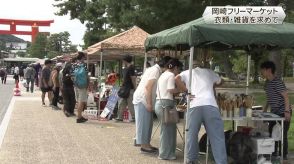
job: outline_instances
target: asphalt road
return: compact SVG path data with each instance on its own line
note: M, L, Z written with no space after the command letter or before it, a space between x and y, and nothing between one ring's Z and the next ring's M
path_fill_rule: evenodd
M13 95L13 89L15 88L14 79L13 80L12 76L9 76L8 75L7 80L6 84L2 84L0 80L0 125L3 119L9 104Z

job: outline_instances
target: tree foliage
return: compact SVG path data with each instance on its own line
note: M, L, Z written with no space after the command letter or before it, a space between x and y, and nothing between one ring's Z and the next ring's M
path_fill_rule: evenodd
M31 46L30 49L30 53L32 57L43 58L53 58L60 55L66 54L77 51L77 46L73 45L69 39L70 34L66 31L64 32L53 34L48 37L45 35L41 33L38 35L35 41Z
M140 27L149 33L154 33L195 19L201 17L202 14L206 6L224 6L229 5L236 6L249 5L253 6L270 5L283 5L286 9L287 13L292 13L294 6L294 2L289 0L225 0L227 1L219 0L172 0L174 1L166 0L112 0L56 0L54 6L59 9L56 14L61 16L69 14L72 19L77 19L86 24L87 30L84 40L86 44L92 44L105 38L107 33L107 29L111 29L115 32L119 32L127 29L135 25Z
M66 31L67 32L63 32L50 35L50 37L48 39L47 49L50 51L52 51L58 54L58 53L60 54L69 53L73 51L73 50L75 51L77 50L73 48L72 45L71 41L69 39L70 34Z
M121 1L113 0L55 0L56 2L55 6L60 10L56 14L61 16L69 14L72 19L79 19L81 22L86 24L87 31L84 37L85 47L89 46L106 38L109 31L106 29L110 29L114 33L120 32L136 25L140 27L149 33L154 33L192 20L201 17L204 10L207 5L239 5L246 4L248 0L231 0L224 2L220 0L210 1L212 0L176 0L172 1L168 0L119 0Z
M294 23L294 15L293 11L294 7L294 1L288 0L225 0L227 1L219 0L140 0L55 0L56 4L53 5L58 8L58 12L56 14L61 16L69 14L72 19L77 19L86 24L87 30L84 36L85 48L89 46L124 30L126 30L135 25L139 26L147 32L151 34L158 32L162 30L176 26L201 17L206 6L224 6L228 5L235 6L259 6L266 5L273 6L280 5L285 7L287 15L286 20ZM233 75L229 70L232 69L232 63L228 60L223 60L225 58L220 58L220 63L222 63L227 73Z
M46 48L47 40L47 36L45 34L39 33L36 37L35 41L31 46L29 50L31 58L32 57L41 58L45 58L47 54Z

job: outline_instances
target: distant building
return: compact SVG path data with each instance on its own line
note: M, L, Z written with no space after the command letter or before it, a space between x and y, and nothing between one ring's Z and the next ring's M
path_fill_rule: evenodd
M27 51L27 43L25 42L8 42L5 44L7 49L9 49L9 56L7 57L12 58L16 57L16 55L18 52L22 52L26 53Z
M5 51L2 51L1 49L0 54L0 59L7 58L9 57L9 53Z
M15 50L26 50L27 48L27 43L25 42L7 42L6 44L6 48L9 48Z

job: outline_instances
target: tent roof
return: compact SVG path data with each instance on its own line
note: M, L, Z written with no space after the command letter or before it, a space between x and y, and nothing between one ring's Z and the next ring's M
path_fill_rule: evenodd
M2 59L5 61L18 62L20 61L23 62L35 62L41 59L37 58L29 58L17 57L15 58L6 58Z
M89 47L88 47L86 51L90 58L94 57L93 56L93 55L98 56L99 52L104 51L102 52L106 55L102 58L104 59L108 58L111 59L117 59L122 57L121 54L126 53L131 53L135 55L141 54L139 55L141 55L145 53L144 43L146 39L149 34L140 28L136 26L135 26L130 29L121 33L106 39L93 45Z
M251 25L223 24L219 25L215 24L206 24L203 18L199 18L190 22L171 28L149 36L148 37L145 42L145 46L146 50L156 49L158 48L163 49L167 49L172 47L176 47L179 49L184 50L188 49L192 46L218 48L224 49L237 48L243 48L252 45L264 45L269 47L290 48L294 48L294 24L289 23L285 23L277 25Z

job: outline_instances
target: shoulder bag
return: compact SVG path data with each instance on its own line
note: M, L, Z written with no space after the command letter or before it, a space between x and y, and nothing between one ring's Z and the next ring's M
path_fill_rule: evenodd
M175 106L171 107L172 106L163 106L163 102L162 104L159 88L159 84L157 88L158 89L159 97L163 111L163 118L162 122L165 124L175 124L179 122L179 116L178 111L177 111Z

